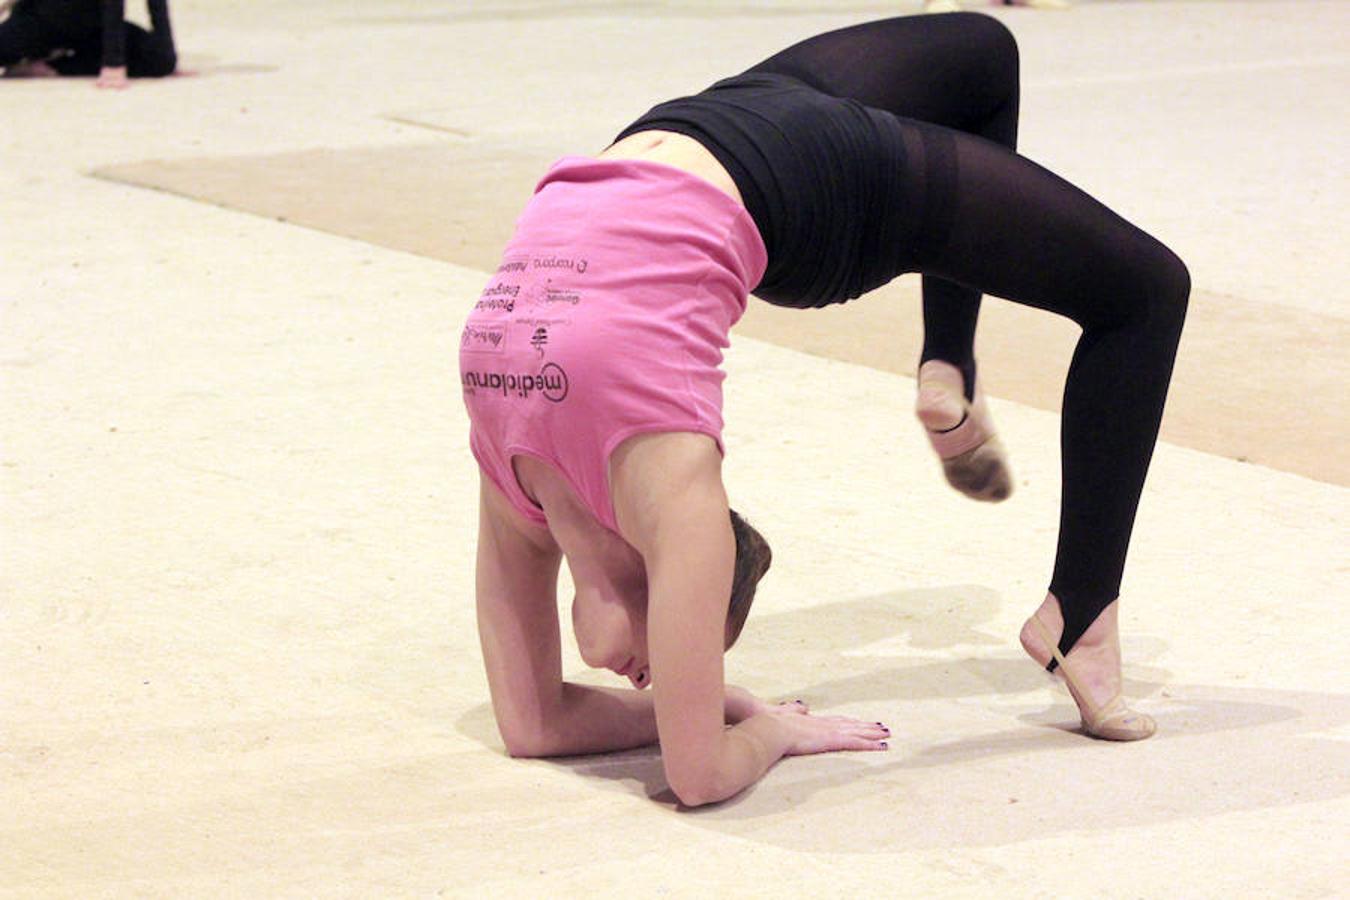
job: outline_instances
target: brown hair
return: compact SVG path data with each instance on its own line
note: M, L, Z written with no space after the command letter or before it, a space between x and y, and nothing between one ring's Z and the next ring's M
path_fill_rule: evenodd
M731 509L730 518L736 546L735 563L732 588L726 623L725 648L730 649L739 637L750 611L758 583L771 566L772 552L765 538L735 511Z

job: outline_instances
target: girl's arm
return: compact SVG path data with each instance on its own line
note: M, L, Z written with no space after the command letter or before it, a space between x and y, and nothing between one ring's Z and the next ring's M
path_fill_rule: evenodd
M97 83L98 87L120 89L128 86L128 68L125 19L125 0L101 0L102 30L102 52L101 67ZM159 74L167 74L177 65L167 0L146 0L151 24L151 31L156 43L155 66L164 67L164 58L168 59L167 70ZM141 54L149 52L142 48Z
M756 714L729 729L724 728L725 687L723 678L724 626L730 594L735 550L721 474L721 456L713 440L703 435L683 433L650 435L633 439L621 446L613 461L614 504L621 533L643 556L648 578L648 644L656 717L668 782L683 804L694 806L726 799L756 781L783 755L847 749L886 749L884 726L838 717Z
M651 692L578 685L562 681L556 589L561 553L547 532L523 520L486 477L480 489L480 527L477 568L478 627L497 722L508 751L512 756L557 756L621 750L654 743L658 736ZM770 707L742 688L727 688L723 714L728 724L740 721Z
M496 721L508 752L514 756L567 755L628 748L652 743L657 738L650 702L633 691L602 689L568 684L563 681L556 587L562 553L546 530L527 522L485 477L480 492L480 527L477 553L476 586L478 627Z
M99 87L121 88L127 85L125 31L124 26L125 4L124 0L102 0L101 6L102 18L102 66L97 83Z
M147 5L151 26L151 32L159 39L168 42L172 46L172 32L168 9L168 0L147 0Z
M728 730L723 728L722 701L725 692L723 663L725 620L734 564L734 546L719 472L709 472L706 456L690 472L669 474L682 490L668 493L659 505L651 507L646 528L638 528L648 579L648 644L654 700L668 784L684 804L693 806L726 799L760 778L788 749L787 737L771 717L753 717Z

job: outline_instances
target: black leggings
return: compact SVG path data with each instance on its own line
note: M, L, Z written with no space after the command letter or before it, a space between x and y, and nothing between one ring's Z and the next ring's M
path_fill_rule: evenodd
M807 286L811 267L826 271L847 247L846 268L866 274L847 287L849 297L907 271L924 274L925 357L949 360L966 371L968 391L974 376L972 344L981 291L1067 316L1083 328L1069 372L1062 407L1062 501L1058 552L1050 589L1059 600L1066 624L1059 647L1066 654L1119 592L1131 530L1160 424L1189 294L1189 275L1183 263L1166 247L1069 183L1014 152L1018 105L1018 53L1012 34L992 17L969 13L888 19L811 37L710 90L685 119L693 134L720 129L729 142L759 134L754 153L730 153L710 142L742 188L771 249L770 266L791 270L781 282ZM671 101L629 128L682 128L680 101ZM803 302L771 282L765 299L787 305L817 305L847 298L800 291ZM831 234L858 232L806 267L792 262ZM823 160L805 181L793 161L813 154ZM772 254L785 235L804 234L793 253ZM785 227L778 228L764 194L777 194ZM891 193L892 199L856 198L861 193ZM814 195L810 182L834 182ZM848 220L855 209L863 219L861 227ZM785 133L791 145L772 151ZM827 207L828 194L846 198Z
M1015 153L1018 106L1018 52L1012 35L997 19L975 14L890 19L835 31L796 44L750 70L790 75L832 96L849 98L913 121L906 127L951 129L949 142L928 141L928 146L951 147L952 192L940 242L925 241L906 267L924 273L925 359L941 357L963 367L973 381L972 345L981 291L1064 315L1082 326L1063 397L1061 444L1063 483L1059 546L1050 589L1060 601L1066 622L1059 649L1067 653L1107 605L1117 597L1138 502L1157 436L1191 286L1185 265L1166 247L1066 181Z

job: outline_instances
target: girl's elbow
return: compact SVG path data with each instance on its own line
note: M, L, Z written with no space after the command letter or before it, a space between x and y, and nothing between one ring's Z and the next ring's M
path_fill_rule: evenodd
M499 725L499 730L509 757L523 759L539 758L557 755L557 750L552 745L548 735L541 730L528 727Z
M666 770L668 784L682 806L689 807L697 807L719 802L728 798L734 791L729 792L709 766L673 766L667 763Z
M505 747L507 755L516 759L527 759L540 758L548 755L540 745L532 742L515 739L505 739Z
M725 798L718 795L716 791L711 790L698 786L687 786L680 788L672 786L672 790L681 806L688 808L694 808L719 802Z

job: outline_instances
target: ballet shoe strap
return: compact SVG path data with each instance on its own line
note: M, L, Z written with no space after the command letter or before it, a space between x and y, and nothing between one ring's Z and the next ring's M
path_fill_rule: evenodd
M1044 641L1050 649L1053 656L1065 678L1076 695L1085 703L1091 705L1090 697L1061 653L1055 640L1039 616L1039 610L1031 617ZM1095 721L1105 706L1098 709L1089 708L1087 719L1091 722ZM1117 701L1121 695L1116 696Z
M1088 705L1086 712L1080 708L1086 730L1092 735L1117 740L1132 740L1152 733L1151 719L1130 709L1124 701L1123 693L1119 692L1106 703L1094 708L1089 695L1059 650L1057 643L1036 612L1032 619L1075 695ZM1128 720L1132 716L1137 720L1138 726Z
M927 437L941 460L948 460L970 452L995 437L978 377L972 387L972 399L967 399L960 371L952 364L939 361L930 361L920 366L918 377L918 393L935 392L959 404L963 415L958 424L948 429L927 431Z
M959 400L962 410L962 417L958 424L946 430L927 430L928 440L941 459L945 460L954 458L969 452L986 443L994 436L987 424L987 417L983 409L982 398L977 397L976 403L971 403L958 393L943 384L942 389ZM923 390L927 390L929 385L924 385Z
M1088 693L1060 652L1060 648L1041 619L1038 611L1030 617L1045 643L1049 648L1075 695L1089 705L1086 713L1079 707L1087 733L1114 741L1135 741L1153 734L1153 719L1126 706L1125 695L1118 693L1101 706L1093 708Z
M1039 610L1033 615L1032 619L1043 640L1049 648L1052 654L1054 659L1059 665L1061 669L1065 669L1065 664L1064 659L1060 652L1056 641L1039 616Z

